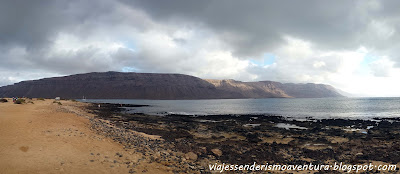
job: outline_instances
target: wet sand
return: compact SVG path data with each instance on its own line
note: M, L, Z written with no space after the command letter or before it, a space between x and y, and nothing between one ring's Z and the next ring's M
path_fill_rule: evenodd
M143 162L144 160L141 153L125 149L123 145L114 141L110 138L99 135L90 129L90 118L94 117L83 110L86 104L72 101L60 101L62 105L53 102L53 100L47 100L43 101L35 99L31 100L34 104L28 103L20 105L14 104L10 98L8 103L0 103L0 173L8 174L17 173L127 173L171 173L169 168L164 165L157 163L151 163Z

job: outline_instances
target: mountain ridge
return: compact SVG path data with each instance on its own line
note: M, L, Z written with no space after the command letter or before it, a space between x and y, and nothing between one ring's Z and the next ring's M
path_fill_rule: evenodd
M24 81L11 85L0 87L0 97L22 96L36 98L50 98L59 97L69 99L75 99L85 97L95 99L195 99L230 99L253 98L312 98L335 97L343 97L335 88L329 85L308 83L304 84L283 83L272 81L244 82L231 79L222 80L212 79L203 79L193 76L180 74L147 73L121 72L108 71L110 72L96 72L55 77Z

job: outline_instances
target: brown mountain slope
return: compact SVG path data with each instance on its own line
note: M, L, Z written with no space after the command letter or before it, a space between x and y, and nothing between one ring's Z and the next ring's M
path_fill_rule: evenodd
M232 80L204 80L193 76L178 74L135 73L107 72L92 73L72 75L63 77L46 78L44 79L19 82L13 85L0 87L0 97L11 97L16 96L35 97L52 98L56 97L69 98L82 98L82 96L94 99L185 99L214 99L237 98L260 98L283 97L337 97L342 96L332 87L327 85L315 84L284 84L277 82L268 81L256 82L243 82Z
M213 80L207 79L205 80L212 84L218 89L229 92L240 92L244 98L266 98L287 97L292 97L288 95L281 89L276 87L277 82L263 83L265 82L244 82L232 80Z

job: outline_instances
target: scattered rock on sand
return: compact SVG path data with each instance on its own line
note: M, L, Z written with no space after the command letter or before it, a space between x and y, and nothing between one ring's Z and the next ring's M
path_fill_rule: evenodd
M218 149L213 149L210 151L214 152L212 153L219 157L220 156L222 156L222 151Z
M196 161L198 157L195 153L191 152L189 152L185 154L185 158L188 159L195 161Z
M200 146L199 151L203 154L207 153L207 148L205 147L201 147Z

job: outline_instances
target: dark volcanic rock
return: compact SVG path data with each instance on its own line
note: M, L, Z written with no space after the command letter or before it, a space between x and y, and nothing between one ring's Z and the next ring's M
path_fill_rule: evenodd
M72 75L63 77L46 78L44 79L19 82L13 85L0 87L0 97L7 97L20 96L40 98L53 98L58 97L70 99L82 98L82 96L93 99L184 99L212 99L235 98L258 98L281 97L335 97L342 96L332 87L327 85L317 84L284 84L277 82L266 81L258 82L243 82L232 80L205 80L191 76L179 74L132 73L110 72L92 73Z
M200 173L209 173L206 165L215 163L246 164L267 164L287 164L300 165L312 163L317 164L330 164L342 162L348 164L364 164L373 161L379 161L393 164L397 164L400 159L400 123L398 118L376 118L372 120L349 120L343 119L303 120L288 119L282 116L262 115L210 115L204 116L168 115L164 116L122 113L116 104L104 104L100 108L93 104L86 107L96 117L90 119L92 129L101 134L123 144L128 149L133 149L144 156L145 160L159 163L169 166L180 166L172 170L176 173L194 173L194 171L205 170ZM292 124L307 128L303 129L292 128L288 129L277 127L277 123ZM143 137L133 133L133 131L159 136L163 139L156 140ZM247 126L257 122L258 126ZM321 173L335 173L335 171L327 171ZM368 130L367 134L359 130ZM368 171L365 173L375 173L375 171ZM256 122L251 118L257 117ZM116 153L117 157L122 154Z

